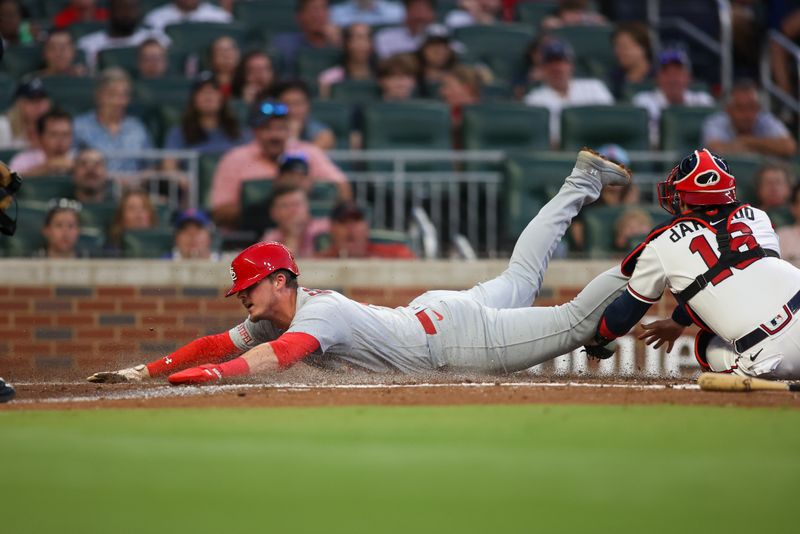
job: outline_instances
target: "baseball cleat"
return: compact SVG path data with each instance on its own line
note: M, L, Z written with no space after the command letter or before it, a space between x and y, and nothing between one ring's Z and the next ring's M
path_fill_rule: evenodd
M145 365L137 365L137 366L116 371L108 372L99 372L87 377L87 381L94 383L108 383L110 384L132 382L140 382L150 377L149 373Z
M5 383L5 381L0 377L0 403L10 402L15 396L16 393L13 387Z
M610 185L627 185L631 183L632 171L625 166L614 162L608 159L591 149L584 147L579 153L576 162L575 167L599 179L603 186Z

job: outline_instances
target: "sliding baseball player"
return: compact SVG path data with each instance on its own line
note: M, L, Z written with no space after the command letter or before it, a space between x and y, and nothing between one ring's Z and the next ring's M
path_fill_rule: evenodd
M429 373L435 371L486 373L508 373L526 369L591 342L603 310L623 291L627 281L617 266L595 278L574 300L557 307L530 307L539 291L549 259L571 221L583 206L596 200L605 184L622 185L630 182L630 171L587 150L582 151L559 193L540 210L518 239L507 269L496 278L465 291L430 291L415 299L409 306L394 309L358 303L334 291L309 289L297 285L300 272L289 250L279 243L258 243L244 250L231 263L232 286L226 296L237 295L249 318L227 332L201 338L158 360L118 371L96 373L87 379L93 382L127 382L168 375L171 384L196 384L256 373L276 373L301 360L324 368L354 367L375 372Z

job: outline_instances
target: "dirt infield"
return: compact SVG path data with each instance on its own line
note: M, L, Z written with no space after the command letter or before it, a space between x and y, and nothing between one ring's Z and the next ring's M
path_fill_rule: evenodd
M521 375L497 380L484 377L449 380L412 381L407 378L381 383L364 379L332 382L315 377L300 376L277 383L252 382L198 387L171 387L162 380L143 384L98 385L81 382L16 383L17 397L13 402L0 406L0 410L65 409L241 407L336 406L361 405L399 405L530 404L582 404L641 405L664 404L800 408L800 393L777 392L722 393L701 391L690 381L643 380L557 379Z

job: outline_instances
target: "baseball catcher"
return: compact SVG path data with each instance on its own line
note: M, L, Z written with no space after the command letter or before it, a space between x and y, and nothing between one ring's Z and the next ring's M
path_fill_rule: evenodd
M780 258L779 241L765 212L736 200L735 178L724 160L706 149L699 149L686 156L657 187L661 206L676 217L654 230L622 263L622 272L630 277L627 290L612 303L602 316L594 343L605 343L629 331L668 288L679 303L671 317L644 326L646 332L640 337L648 343L667 344L668 351L686 326L695 323L700 327L695 344L696 357L704 370L779 379L800 379L800 323L796 317L800 304L800 270Z
M289 250L279 243L258 243L242 251L231 263L232 286L226 296L237 295L249 318L227 332L201 338L158 360L119 371L96 373L87 379L93 382L126 382L167 375L171 384L195 384L255 373L274 373L301 360L325 368L352 367L378 372L427 373L446 370L480 373L508 373L526 369L591 342L603 310L624 290L627 279L617 266L595 278L573 301L557 307L531 307L552 254L571 221L583 206L596 200L605 184L622 185L630 182L630 171L588 150L583 150L558 194L540 210L518 239L507 269L496 278L465 291L430 291L415 299L409 306L394 309L358 303L334 291L307 289L298 285L300 272Z

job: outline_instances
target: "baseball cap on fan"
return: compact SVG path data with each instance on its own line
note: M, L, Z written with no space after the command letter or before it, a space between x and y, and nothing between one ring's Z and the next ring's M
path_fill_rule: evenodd
M176 230L181 230L187 223L194 223L202 227L206 228L211 225L211 221L207 214L203 211L198 209L189 209L180 213L173 223Z
M572 62L574 59L574 52L571 46L567 42L556 39L549 39L541 46L541 56L543 63L566 60Z
M675 47L670 47L661 51L658 56L658 63L661 68L669 65L679 65L687 68L691 68L691 62L685 50Z
M15 98L19 98L22 97L30 99L39 99L48 98L48 94L42 81L38 78L34 78L19 85L15 93Z

